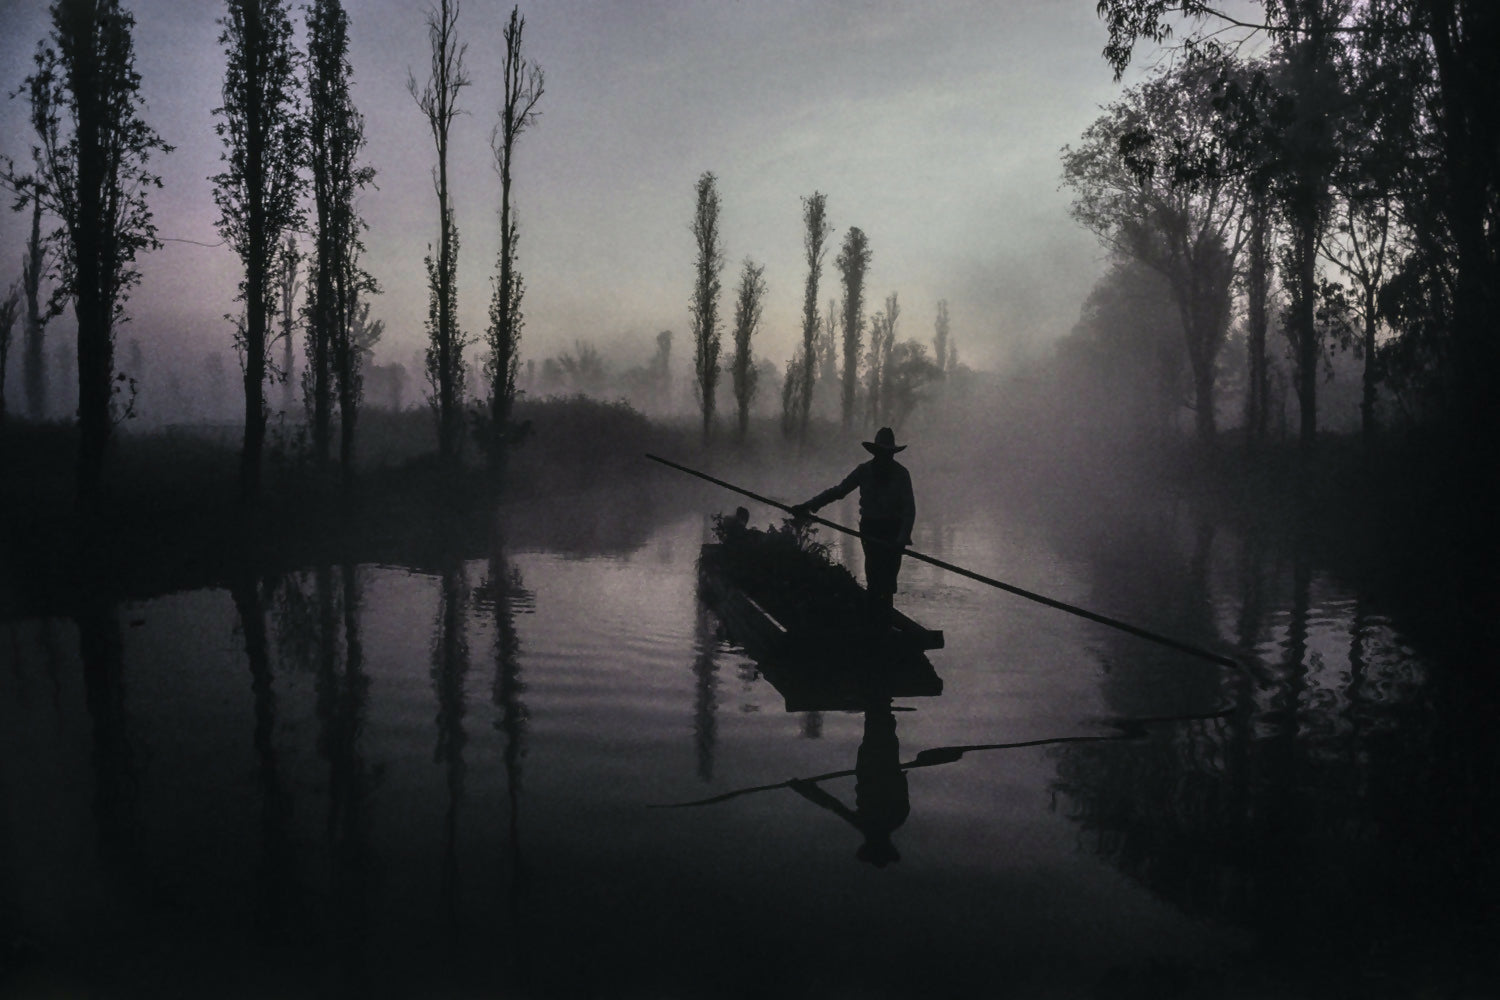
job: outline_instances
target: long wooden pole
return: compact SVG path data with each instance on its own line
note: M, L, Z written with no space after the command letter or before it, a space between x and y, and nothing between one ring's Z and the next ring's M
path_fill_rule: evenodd
M899 547L904 555L1021 597L1220 665L1244 671L1244 665L1232 658L1191 643L1186 642L1010 584L906 547ZM648 459L738 493L751 499L855 537L882 545L896 547L888 540L862 534L857 530L809 513L794 511L791 506L658 456L646 453Z

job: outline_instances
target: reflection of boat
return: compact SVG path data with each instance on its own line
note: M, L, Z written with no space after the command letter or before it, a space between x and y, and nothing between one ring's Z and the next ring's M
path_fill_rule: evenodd
M928 629L896 610L883 628L852 620L836 623L784 622L767 609L767 596L749 593L734 581L721 544L703 545L699 562L699 593L718 616L730 640L742 647L786 700L787 711L860 709L875 699L940 695L944 685L923 652L943 647L942 631Z

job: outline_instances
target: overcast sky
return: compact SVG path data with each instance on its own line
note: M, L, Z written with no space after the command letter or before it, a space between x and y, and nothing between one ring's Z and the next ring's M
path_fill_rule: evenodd
M688 228L697 176L706 169L718 174L726 255L722 312L729 315L739 262L748 255L766 266L769 294L756 352L782 363L794 350L803 286L801 197L822 190L835 233L820 296L823 304L840 293L832 258L849 225L865 229L874 255L866 287L870 312L893 290L903 305L898 335L930 341L937 300L948 299L961 359L979 367L1000 366L1015 352L1067 332L1103 262L1095 240L1069 220L1057 156L1119 91L1099 54L1106 37L1092 0L711 0L550 0L523 5L525 49L547 76L540 119L518 146L514 193L521 226L520 265L527 284L522 355L539 360L587 339L621 363L643 363L658 329L675 330L678 359L686 356L694 246ZM378 189L364 194L369 267L384 289L373 310L388 326L377 360L408 362L423 342L426 293L422 259L437 230L432 137L406 89L409 70L426 79L425 0L348 0L357 103L367 119L367 161L376 169ZM177 151L160 162L165 187L151 199L162 238L218 244L211 184L222 148L212 130L224 67L216 23L223 5L205 0L133 0L147 119ZM499 186L488 144L499 97L501 34L510 3L466 0L459 21L471 78L452 137L454 198L461 239L459 311L467 331L483 331L497 243ZM122 339L139 338L149 353L229 347L238 260L225 248L170 241L147 258ZM7 94L21 85L47 23L45 0L0 0L0 60ZM23 99L0 102L0 151L21 159L30 146ZM0 225L0 282L18 277L27 220L6 211Z

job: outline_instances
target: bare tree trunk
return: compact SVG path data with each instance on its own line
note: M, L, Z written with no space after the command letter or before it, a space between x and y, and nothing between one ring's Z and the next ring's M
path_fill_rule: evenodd
M345 272L336 276L336 293L340 308L337 348L337 379L340 419L340 462L341 478L344 486L352 485L357 410L360 392L360 374L358 368L358 347L353 341L353 294L351 277Z
M1250 208L1251 228L1247 282L1247 349L1248 353L1245 431L1247 448L1254 450L1263 445L1267 429L1268 403L1268 372L1266 350L1267 326L1266 302L1269 271L1268 240L1268 208L1263 194L1253 197Z
M1316 257L1317 225L1309 213L1294 220L1293 240L1296 244L1292 304L1292 325L1296 370L1296 392L1299 404L1299 446L1304 452L1310 450L1316 442L1318 334L1316 323Z
M1375 358L1377 323L1376 289L1371 285L1364 289L1363 344L1364 363L1362 372L1361 423L1361 442L1367 448L1373 444L1376 432L1375 410L1377 367Z
M104 233L102 195L109 183L106 150L101 147L100 137L107 132L107 110L97 92L90 93L87 84L74 87L77 98L77 182L79 214L74 233L76 252L76 290L78 409L80 434L77 467L77 500L84 511L96 512L101 504L103 468L111 429L110 409L113 369L112 295L107 287L110 234Z
M326 465L330 459L332 406L331 349L336 321L335 295L332 271L327 262L336 258L337 252L331 245L332 231L320 229L317 268L313 293L315 298L310 331L310 378L312 433L315 459L319 465Z
M261 112L259 87L248 87L246 152L247 200L246 220L248 251L245 285L244 436L241 457L241 497L247 500L258 496L261 484L261 464L266 422L264 387L266 372L266 332L267 328L266 287L271 244L268 237L263 185L265 181L264 141L264 118ZM247 31L254 23L254 19L247 19Z
M34 422L40 422L46 418L46 379L44 355L44 329L40 301L40 284L45 258L40 229L42 209L41 199L33 195L32 223L23 269L23 281L26 303L23 375L29 417Z

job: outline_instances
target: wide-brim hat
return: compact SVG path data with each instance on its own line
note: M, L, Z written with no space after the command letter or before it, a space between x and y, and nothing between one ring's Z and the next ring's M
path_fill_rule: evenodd
M863 447L873 454L894 454L906 449L906 445L896 446L894 434L890 427L882 427L877 431L873 442L862 442Z

